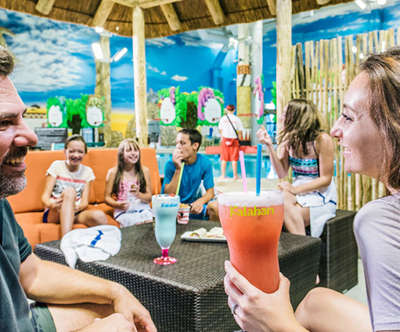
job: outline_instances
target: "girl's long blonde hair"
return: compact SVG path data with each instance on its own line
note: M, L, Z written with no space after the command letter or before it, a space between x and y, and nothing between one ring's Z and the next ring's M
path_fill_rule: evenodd
M303 155L307 155L308 153L307 143L315 141L322 131L321 120L320 120L316 106L310 101L305 99L293 99L286 106L282 131L278 138L278 143L287 143L289 148L293 150L295 155L299 157Z
M130 148L139 151L139 156L138 160L134 166L139 182L140 189L138 190L142 193L146 193L146 186L147 186L145 177L142 169L141 160L141 156L140 147L134 139L125 139L119 144L118 151L118 159L117 170L112 189L112 194L118 195L119 191L120 183L125 166L124 157L124 153L127 148Z

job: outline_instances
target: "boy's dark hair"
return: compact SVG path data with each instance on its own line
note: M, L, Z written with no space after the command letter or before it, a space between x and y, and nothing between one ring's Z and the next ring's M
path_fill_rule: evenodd
M202 136L199 131L195 129L184 128L179 131L179 133L180 133L188 135L192 146L194 143L198 143L199 145L197 151L200 148L202 140Z
M65 140L64 149L67 149L68 145L71 141L81 141L84 145L85 153L87 153L87 145L85 141L82 136L75 134L70 136Z
M226 109L230 111L234 111L235 110L235 106L232 104L230 104L226 106Z

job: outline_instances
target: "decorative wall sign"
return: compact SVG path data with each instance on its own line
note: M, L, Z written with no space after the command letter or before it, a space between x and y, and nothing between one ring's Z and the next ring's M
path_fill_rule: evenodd
M257 77L255 80L255 86L253 90L253 94L256 96L255 101L255 114L257 121L258 124L262 124L264 119L264 94L262 80L263 82L262 77Z
M87 124L91 127L96 128L103 126L104 118L104 98L99 98L95 96L89 96L86 106L86 120Z
M210 88L204 87L200 89L198 97L197 110L198 108L198 125L206 125L217 126L223 114L223 106L224 102L223 99L223 95L220 91Z
M65 98L63 97L52 97L47 100L47 118L48 126L51 127L57 128L58 127L63 128L67 128L67 120L66 111Z
M177 123L176 98L176 95L179 94L179 88L172 87L168 89L163 89L158 92L158 94L160 97L159 105L160 107L160 115L161 125L168 126L175 126L179 123Z

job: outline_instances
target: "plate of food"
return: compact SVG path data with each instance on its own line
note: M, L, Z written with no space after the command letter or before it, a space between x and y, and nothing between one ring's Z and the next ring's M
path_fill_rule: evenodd
M186 241L201 242L226 242L226 239L223 233L222 227L214 227L209 230L208 232L206 228L200 228L192 231L188 231L181 235L181 239Z

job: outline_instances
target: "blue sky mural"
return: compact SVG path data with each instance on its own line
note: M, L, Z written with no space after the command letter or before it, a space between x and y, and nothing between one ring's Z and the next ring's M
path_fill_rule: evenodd
M94 92L95 84L95 63L90 44L99 40L99 36L94 29L85 26L69 24L0 9L0 27L5 28L12 32L13 36L5 35L5 39L18 61L12 77L23 99L27 105L35 104L44 105L50 96L64 96L68 98L79 98L81 93L90 94ZM154 91L171 86L180 86L182 91L190 92L199 89L202 85L220 89L224 94L226 103L235 103L236 87L235 77L237 53L231 49L221 57L220 51L223 45L211 41L207 44L194 37L193 32L164 38L147 40L146 45L147 71L147 88ZM400 2L392 0L388 0L388 7L361 12L354 3L340 5L317 11L297 14L293 18L293 43L302 42L309 40L330 39L340 35L354 34L399 26L400 12ZM110 50L112 55L125 46L129 51L120 61L111 63L112 105L114 110L130 111L134 110L132 52L132 39L113 35L110 39ZM266 102L271 98L270 90L275 79L276 47L276 38L275 21L264 22L263 55L264 84L266 89Z

